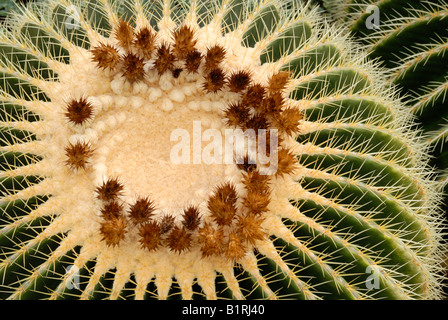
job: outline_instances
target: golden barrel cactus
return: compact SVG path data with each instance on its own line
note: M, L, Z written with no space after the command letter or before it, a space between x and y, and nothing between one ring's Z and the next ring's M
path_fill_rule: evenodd
M413 119L384 77L385 71L366 59L366 53L350 40L341 29L327 24L312 5L293 0L152 1L102 0L81 1L53 0L24 7L10 17L0 36L1 67L1 226L0 291L3 299L145 299L149 298L218 299L432 299L441 297L441 234L440 195L427 162L427 148L412 128Z

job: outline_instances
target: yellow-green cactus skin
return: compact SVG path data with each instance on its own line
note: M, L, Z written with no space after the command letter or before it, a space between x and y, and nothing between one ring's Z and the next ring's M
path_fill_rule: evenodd
M346 35L344 29L327 24L315 6L294 0L212 0L173 1L169 0L99 0L83 1L53 0L28 6L11 15L0 35L1 207L0 298L8 299L441 299L443 255L440 183L433 178L433 170L428 163L428 146L415 128L413 116L386 77L389 73L367 58L367 53ZM268 162L250 158L253 153L221 161L225 133L238 130L271 133L255 139L267 148ZM193 138L181 146L184 137Z

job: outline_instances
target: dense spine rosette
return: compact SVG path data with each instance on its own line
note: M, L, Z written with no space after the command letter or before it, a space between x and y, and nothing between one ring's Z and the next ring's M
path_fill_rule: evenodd
M382 72L341 31L325 24L316 10L293 1L169 1L52 1L24 10L10 19L10 30L0 34L2 139L0 292L3 298L83 298L181 298L292 299L416 299L441 297L439 284L441 223L438 210L440 200L425 161L427 151L411 128L413 124L393 89L384 81ZM260 149L253 150L223 136L229 132L241 132ZM223 154L222 145L237 146L238 154Z

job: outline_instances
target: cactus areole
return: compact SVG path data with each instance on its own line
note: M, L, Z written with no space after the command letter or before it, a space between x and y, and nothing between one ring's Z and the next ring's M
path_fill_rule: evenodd
M325 24L314 9L294 1L153 1L51 1L23 9L9 19L9 30L0 34L1 67L1 219L0 292L4 299L34 299L166 298L300 299L428 299L441 297L439 281L441 229L436 185L425 162L426 148L408 128L412 123L393 90L382 79L381 70L365 59L366 55L337 30Z

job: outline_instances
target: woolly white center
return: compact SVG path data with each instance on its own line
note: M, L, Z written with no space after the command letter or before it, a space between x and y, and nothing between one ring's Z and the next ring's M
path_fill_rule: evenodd
M173 111L151 110L125 111L126 120L102 136L97 143L103 147L99 150L102 154L101 158L104 163L104 169L107 175L120 178L128 190L128 195L134 197L141 195L150 196L160 207L173 213L180 212L189 204L199 204L204 201L216 185L225 181L226 175L230 178L236 165L227 165L219 161L215 163L209 163L208 158L220 149L213 150L209 153L204 149L214 141L207 142L203 141L203 133L211 129L220 134L223 130L218 117L215 113L201 111L193 112L179 103L170 100L156 103L173 103ZM218 153L216 160L221 160Z

